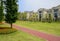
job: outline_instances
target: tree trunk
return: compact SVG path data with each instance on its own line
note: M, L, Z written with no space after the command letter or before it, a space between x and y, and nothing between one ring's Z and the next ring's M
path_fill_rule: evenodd
M11 24L11 29L12 27L12 22Z

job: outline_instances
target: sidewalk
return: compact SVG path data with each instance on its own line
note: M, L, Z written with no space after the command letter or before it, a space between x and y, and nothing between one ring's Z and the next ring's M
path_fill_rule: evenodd
M60 36L55 36L48 34L41 32L40 32L33 30L27 28L21 27L17 25L12 25L17 29L23 31L32 35L42 38L48 41L60 41Z

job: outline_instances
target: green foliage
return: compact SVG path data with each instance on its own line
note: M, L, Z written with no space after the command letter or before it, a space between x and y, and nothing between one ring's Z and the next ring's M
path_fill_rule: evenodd
M21 13L20 16L20 20L25 20L23 21L27 20L26 17L27 17L27 13L25 12L23 13Z
M35 13L33 13L29 18L30 21L38 21L38 15Z
M48 13L44 14L42 16L42 22L47 22L48 20Z
M17 19L20 20L20 16L21 12L18 12L17 15Z
M52 21L52 15L50 13L49 16L48 22L51 23Z
M42 18L41 22L42 20L42 22L46 22L46 18Z
M3 7L3 2L4 1L0 0L1 4L0 2L0 22L2 22L4 18Z
M41 21L41 14L39 14L39 21Z
M12 27L12 23L14 23L17 19L17 10L18 12L17 0L6 0L5 4L6 8L6 10L5 21L10 24L11 24L11 28Z

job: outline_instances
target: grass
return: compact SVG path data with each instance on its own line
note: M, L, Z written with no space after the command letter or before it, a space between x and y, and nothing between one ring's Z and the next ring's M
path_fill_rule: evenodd
M13 29L9 28L4 28L0 29L0 34L4 34L2 35L6 34L8 34L18 31L16 29L12 28Z
M16 31L16 32L8 34L0 34L0 41L46 41L44 39L36 37L37 36L33 36L27 33L20 31ZM7 28L2 29L4 28L0 29L0 32L4 32L8 31L9 32L14 30L8 28L6 29ZM3 27L11 27L7 24L3 24L1 25L0 26ZM7 29L8 29L8 30L7 31Z
M35 22L23 21L18 21L14 24L20 25L18 26L21 26L32 29L36 30L50 34L56 35L60 36L60 23L56 22L55 24L55 22L51 23L47 23L39 22Z
M10 25L8 24L3 24L5 23L1 24L0 25L0 29L1 27L4 28L4 27L7 28L9 27L10 29Z
M1 24L0 25L0 34L8 34L18 31L14 28L12 28L12 30L9 24L3 24L5 23Z
M28 34L24 32L20 31L10 34L6 35L0 35L0 41L46 41L42 39Z

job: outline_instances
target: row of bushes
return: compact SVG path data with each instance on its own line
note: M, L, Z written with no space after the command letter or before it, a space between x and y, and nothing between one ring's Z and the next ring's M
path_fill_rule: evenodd
M48 22L56 21L60 21L60 18L55 17L55 19L52 14L48 14L47 16L47 14L42 16L41 18L41 15L39 15L35 13L29 16L27 20L27 13L22 13L18 16L21 16L17 18L19 18L19 20L28 21L37 21Z

